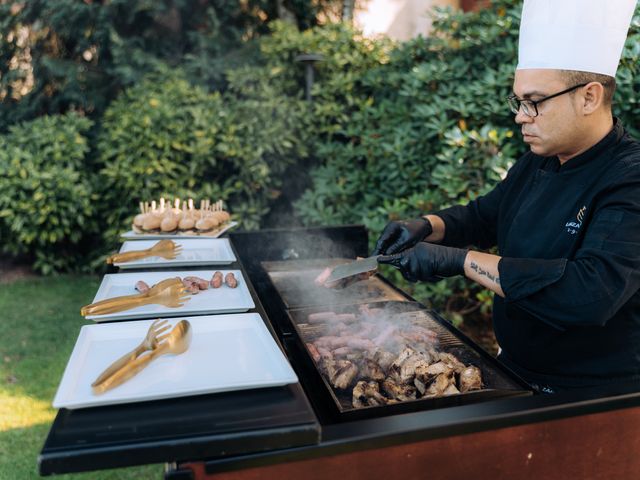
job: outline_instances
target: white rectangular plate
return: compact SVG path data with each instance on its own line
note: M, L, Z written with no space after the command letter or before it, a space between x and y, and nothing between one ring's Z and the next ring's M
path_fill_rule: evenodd
M90 384L114 361L137 346L145 335L152 320L114 323L101 325L86 325L82 327L53 402L54 408L77 408L136 402L209 393L279 386L298 382L297 378L289 363L273 339L259 314L255 313L244 314L186 317L192 328L192 341L187 351L179 355L166 354L158 357L143 370L125 383L100 395L94 395ZM171 319L170 324L175 325L181 319Z
M140 268L178 267L204 265L220 265L229 264L237 260L231 248L229 239L225 238L221 239L192 239L182 238L174 240L175 244L182 247L182 252L174 259L170 260L160 257L150 257L129 262L119 263L115 263L114 265L123 269ZM159 240L139 240L137 241L125 241L120 249L120 253L137 250L142 250L153 247Z
M153 304L140 306L117 313L102 315L89 315L85 318L99 322L104 321L168 317L201 314L245 312L255 306L240 270L220 270L224 276L229 272L233 273L238 282L238 286L232 289L224 284L218 289L210 288L190 297L182 307L174 308ZM180 277L195 276L210 280L216 270L195 270L193 271L161 271L109 274L105 275L92 303L109 298L139 293L135 290L136 281L141 280L152 286L162 280L174 277Z
M222 226L224 227L205 233L200 234L193 232L162 233L137 233L131 230L121 234L121 238L128 240L169 239L191 238L192 239L207 239L216 238L238 225L237 221L232 221Z

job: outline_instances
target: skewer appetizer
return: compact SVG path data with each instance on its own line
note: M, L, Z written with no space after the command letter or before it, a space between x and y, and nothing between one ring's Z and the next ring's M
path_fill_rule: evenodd
M158 203L154 200L150 202L139 202L140 213L133 218L132 228L135 233L142 234L162 233L171 234L198 235L212 235L231 221L231 215L224 208L223 200L219 200L213 203L208 199L200 201L200 207L196 209L192 198L185 201L177 197L172 204L162 197Z

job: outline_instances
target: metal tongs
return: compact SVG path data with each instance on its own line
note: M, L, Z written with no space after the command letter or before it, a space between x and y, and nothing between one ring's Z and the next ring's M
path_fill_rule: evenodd
M120 385L135 376L156 358L167 353L180 354L188 349L191 339L191 328L188 320L180 320L169 333L165 333L170 327L166 320L157 319L152 323L144 339L135 349L121 357L104 370L91 385L94 394L101 394ZM151 353L145 354L148 350Z
M123 263L155 256L164 258L168 260L173 260L180 254L182 250L181 246L175 244L172 240L165 239L158 242L148 249L140 250L134 250L126 252L114 254L106 258L106 263L109 264Z
M189 299L190 295L185 292L185 288L180 278L177 277L163 280L144 293L116 297L107 299L85 306L81 308L81 315L85 316L90 315L101 315L114 313L149 304L160 304L168 307L175 308L183 306L185 301Z

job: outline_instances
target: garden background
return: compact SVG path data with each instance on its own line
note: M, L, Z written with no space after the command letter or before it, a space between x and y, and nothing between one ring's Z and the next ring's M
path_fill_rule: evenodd
M1 284L0 397L9 398L0 409L0 457L26 450L31 453L5 465L22 472L35 472L35 456L53 415L48 406L82 320L76 310L91 300L104 266L104 256L119 247L118 233L127 230L140 200L181 197L223 199L242 229L359 223L368 227L372 244L388 220L409 218L451 205L466 202L491 189L526 149L504 99L512 92L521 1L495 0L479 12L436 11L431 36L399 43L383 38L366 38L347 23L336 21L339 1L290 0L288 21L278 20L278 2L266 0L196 0L81 2L73 0L15 2L0 0L0 262L30 266L45 277ZM409 285L393 270L384 271L394 282L462 328L471 323L489 324L491 294L459 278L432 285ZM640 8L634 19L618 73L614 110L633 136L640 139ZM28 357L36 348L57 351L51 333L64 338L56 369L44 371ZM305 100L305 66L295 58L302 53L319 54L310 102ZM26 433L9 416L23 408L26 418L39 411L44 423ZM22 308L36 294L43 303ZM18 438L28 438L28 447L20 448ZM52 331L38 333L44 324Z

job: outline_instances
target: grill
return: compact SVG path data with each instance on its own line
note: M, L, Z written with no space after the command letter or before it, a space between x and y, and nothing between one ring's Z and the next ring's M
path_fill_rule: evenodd
M267 273L269 278L287 309L294 309L303 307L348 305L354 303L367 303L385 300L404 300L407 298L391 286L380 277L376 276L365 282L357 282L343 289L332 289L322 288L315 285L314 280L323 269L328 266L334 266L349 260L347 259L319 259L311 261L297 261L261 262L261 266Z
M355 283L344 289L334 290L315 285L314 279L323 269L366 254L367 243L360 241L363 232L357 229L351 239L342 228L235 234L233 239L266 311L280 331L285 349L321 421L330 423L385 416L400 413L469 404L499 397L529 395L530 391L524 383L446 321L377 274L368 280ZM434 386L438 375L410 375L411 369L402 369L401 354L414 351L413 361L425 355L428 364L435 364L452 355L463 365L447 371L445 377L459 390L462 368L475 367L481 372L482 385L469 391L427 391ZM391 354L396 361L382 369L384 377L378 372L376 380L366 368L383 356L383 351L388 365ZM381 393L363 396L355 395L367 385ZM357 349L344 344L346 337L353 338L353 332L360 332L356 337ZM430 332L428 341L411 337L411 332ZM242 250L250 245L267 246L244 254ZM332 233L340 232L341 241L332 240ZM388 337L384 342L372 343L386 333ZM394 396L397 384L403 393ZM421 372L429 371L423 362ZM320 249L312 248L319 243L324 246Z

